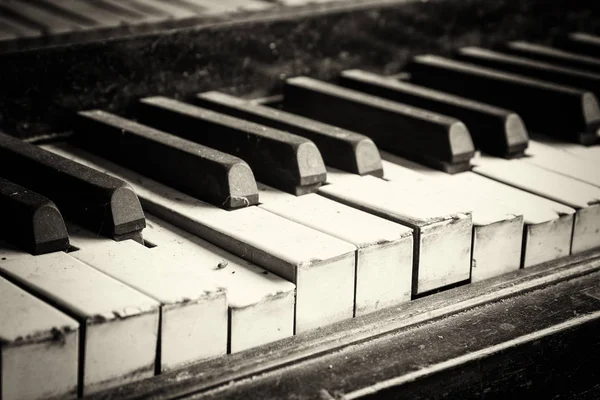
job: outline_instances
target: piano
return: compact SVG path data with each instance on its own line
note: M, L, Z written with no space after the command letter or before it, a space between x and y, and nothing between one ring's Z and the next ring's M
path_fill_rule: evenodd
M457 1L453 0L130 0L2 0L0 8L0 400L62 398L117 399L238 399L496 398L517 397L594 399L600 397L600 184L600 105L600 4L554 0Z

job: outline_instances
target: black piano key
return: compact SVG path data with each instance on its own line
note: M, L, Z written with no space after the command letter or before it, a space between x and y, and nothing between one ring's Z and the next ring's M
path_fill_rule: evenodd
M232 209L258 204L258 190L251 168L241 159L208 147L171 135L100 110L92 110L79 113L75 126L76 132L74 140L77 145L97 154L198 198L223 208Z
M600 58L600 36L579 32L574 32L567 35L567 37L557 43L557 45L572 52Z
M432 55L415 56L406 68L411 74L411 81L425 86L514 110L522 117L529 131L552 135L564 140L577 142L588 145L596 141L596 133L600 125L600 109L596 98L592 93L576 88L551 83Z
M0 239L4 240L15 245L32 254L36 255L65 250L69 247L69 236L60 211L52 201L42 195L0 177L0 220Z
M221 112L280 130L286 131L309 139L316 144L326 164L341 170L361 175L373 175L379 177L384 176L379 151L371 139L363 135L319 122L270 107L252 103L239 98L222 93L214 91L198 94L195 99L195 103L199 106Z
M476 147L492 155L509 158L522 155L528 144L528 133L520 117L511 111L410 83L359 70L348 70L342 72L339 80L341 85L346 87L389 99L454 117L465 123L471 134Z
M326 178L326 169L319 151L313 142L305 138L216 112L163 97L151 97L140 100L140 116L142 121L165 131L195 142L238 156L248 163L259 181L282 190L298 195L316 191Z
M450 173L463 171L469 169L469 161L474 153L473 143L468 130L464 124L456 119L424 110L305 77L287 79L284 89L284 109L308 117L358 132L371 137L380 148L402 156L416 160Z
M57 155L0 132L0 170L3 177L51 199L59 208L64 216L91 230L119 240L130 239L141 240L141 231L145 226L145 218L137 196L129 185L121 180Z
M570 68L557 66L547 62L538 61L475 47L466 47L458 50L455 56L459 59L466 62L496 69L550 82L576 87L593 92L596 96L600 96L600 74L593 73Z
M514 41L506 44L502 50L507 53L547 62L557 65L574 68L595 73L600 73L600 59L563 50L553 47L540 45L523 41Z

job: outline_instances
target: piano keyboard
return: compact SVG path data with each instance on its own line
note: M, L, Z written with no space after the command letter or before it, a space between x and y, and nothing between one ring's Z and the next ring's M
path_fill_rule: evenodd
M512 309L515 296L528 297L529 314L506 316L499 329L505 335L517 330L519 340L596 322L600 316L598 277L600 249L600 151L597 146L600 127L597 82L600 78L600 37L576 32L555 47L514 41L496 50L468 47L449 57L430 54L416 55L401 74L388 76L357 69L343 71L332 83L302 75L286 78L281 97L248 99L216 91L197 93L192 98L141 97L130 114L106 109L83 109L69 121L69 140L35 143L0 134L0 268L0 400L91 397L100 398L235 395L227 383L261 375L257 384L273 386L273 371L318 355L313 373L332 370L334 364L323 364L327 358L357 363L344 349L435 320L448 317L449 330L431 329L429 334L458 341L462 328L449 319L454 313L473 313L481 325L496 323L490 316ZM17 9L14 1L0 2L0 21L17 21L30 29L11 23L0 29L7 41L78 34L93 26L104 31L170 19L198 21L199 16L267 9L281 6L269 1L239 2L137 0L121 4L111 0L49 3L39 0ZM279 396L292 387L301 398L365 398L433 373L425 367L388 380L360 378L337 394L333 388L295 387L286 375ZM552 318L540 311L550 298L565 300ZM517 326L520 318L541 323L535 332ZM406 348L430 345L397 336ZM382 370L396 361L381 351ZM208 366L233 369L219 377ZM508 336L499 337L495 351L510 342ZM475 313L482 306L491 308L487 317ZM242 355L255 355L234 368ZM114 13L124 16L120 24L114 24ZM396 376L391 366L381 377Z

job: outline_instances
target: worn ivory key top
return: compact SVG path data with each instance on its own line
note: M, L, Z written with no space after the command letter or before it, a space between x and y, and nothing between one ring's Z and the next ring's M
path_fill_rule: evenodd
M531 141L530 146L527 152L528 157L522 158L523 161L539 166L543 168L595 186L600 188L600 174L597 169L600 165L600 159L596 162L584 158L580 158L565 151L561 151L546 144L535 141Z
M1 277L0 279L0 366L0 398L4 400L26 400L54 398L75 398L77 394L78 350L79 325L76 321ZM29 384L33 380L36 384Z
M472 210L473 226L473 232L471 280L478 281L506 273L520 268L523 233L523 216L508 208L495 198L479 192L473 191L469 192L459 185L452 185L452 181L447 181L448 184L441 185L407 168L400 165L405 159L386 153L383 156L385 177L396 185L403 186L408 181L412 181L416 185L421 185L426 190L430 190L431 196L445 202L451 202L468 210Z
M144 246L131 240L119 242L100 237L75 225L70 225L68 229L72 239L72 244L80 250L68 253L73 257L87 264L160 302L161 306L159 359L161 372L165 372L199 360L225 354L227 349L227 303L225 293L210 277L198 270L184 266L177 259L160 257Z
M527 267L570 255L574 216L575 210L569 207L547 199L470 172L465 172L452 176L404 159L395 158L393 162L426 178L431 185L452 187L454 191L460 188L463 196L481 197L490 199L491 205L505 208L508 212L523 216L524 226L520 266ZM397 168L390 168L389 161L384 160L384 168L389 178L398 177ZM478 268L483 265L478 262Z
M309 194L297 197L264 185L259 184L260 207L291 220L339 238L357 246L356 255L356 274L355 315L360 315L410 300L411 295L413 242L412 229L386 220L315 194Z
M555 201L573 208L576 210L571 251L574 254L600 246L600 188L576 180L519 160L504 160L481 156L474 161L476 167L472 170L479 174Z
M196 199L80 150L67 146L45 146L47 149L127 180L133 187L147 211L173 224L280 276L296 285L295 332L301 332L353 317L355 253L356 246L323 233L285 219L257 207L249 207L233 211L225 211Z
M147 214L147 227L144 232L146 241L151 244L150 253L163 256L208 275L226 290L229 310L229 351L233 353L288 337L293 335L295 292L295 285L272 273L211 244L202 239L156 217Z
M326 197L412 228L414 241L412 294L417 295L470 279L472 224L470 211L454 205L445 205L437 198L431 196L416 185L408 183L402 187L371 176L360 177L331 169L328 173L328 184L319 189L319 193Z
M58 252L36 256L6 247L0 247L0 274L24 287L79 321L82 326L79 339L80 355L79 395L85 395L149 377L154 375L157 344L159 316L159 303L133 289L62 252Z
M585 146L580 144L564 142L545 135L533 134L532 138L535 142L551 148L555 151L559 151L574 156L579 160L587 164L592 163L596 166L600 166L600 145Z

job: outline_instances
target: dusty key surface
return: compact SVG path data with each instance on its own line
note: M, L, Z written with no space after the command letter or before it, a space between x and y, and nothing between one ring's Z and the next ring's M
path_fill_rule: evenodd
M346 87L411 105L456 118L464 123L468 128L476 147L490 154L510 158L522 155L527 146L528 140L527 130L519 116L513 112L504 109L414 84L407 81L403 81L360 70L347 70L340 74L340 84Z
M532 141L531 145L527 152L528 157L523 158L522 160L560 174L595 186L600 188L600 175L598 168L600 161L596 162L582 158L540 142Z
M147 211L179 227L266 269L296 284L296 302L295 325L296 333L353 317L355 246L333 237L285 219L256 207L249 207L229 212L200 201L145 177L78 149L66 146L48 146L51 150L124 178L131 183L140 197Z
M371 139L366 136L307 118L273 108L258 104L219 92L213 91L198 94L194 100L197 105L284 131L308 138L316 144L327 165L349 172L364 175L382 176L381 160L377 148Z
M7 400L62 398L75 398L77 394L78 352L79 324L75 320L52 307L0 276L0 340L0 398Z
M249 166L241 159L196 143L159 131L113 114L98 110L78 112L75 127L74 141L76 145L155 179L170 186L203 200L224 208L238 208L256 204L259 199L253 174Z
M474 152L473 144L468 130L464 124L456 119L425 110L359 92L306 77L298 77L285 80L283 109L308 117L358 132L372 138L379 148L410 158L418 159L434 167L450 172L462 171L468 168L468 162Z
M45 197L0 177L0 217L2 221L0 225L0 238L5 240L33 254L42 254L57 251L66 250L69 246L69 238L62 215L54 203Z
M573 179L518 160L502 160L483 156L477 158L473 171L479 174L521 189L550 199L576 209L571 252L577 253L600 246L600 188Z
M383 152L386 179L401 187L409 181L430 191L430 196L472 211L473 227L473 238L471 259L471 278L473 282L483 280L519 269L521 265L521 254L523 239L523 216L506 205L498 198L484 192L468 191L462 185L454 184L452 180L443 181L430 179L402 165L407 160Z
M151 245L150 252L176 261L180 264L188 266L211 277L226 291L229 310L229 337L228 348L231 353L237 352L292 336L294 332L295 285L272 273L254 264L244 260L204 240L154 216L147 215L148 224L144 237Z
M596 165L600 165L600 146L598 145L586 146L575 143L569 143L561 141L549 136L536 133L532 135L532 140L552 148L552 149L572 155L586 163L592 163Z
M433 55L416 56L407 67L413 82L433 88L516 111L523 119L529 130L547 133L567 141L591 144L596 141L596 132L600 126L600 110L597 99L591 92L522 76Z
M322 157L314 143L308 139L233 117L163 97L151 97L140 100L139 113L142 121L165 131L242 158L249 164L258 180L297 195L314 191L325 179L326 172Z
M183 264L178 259L161 257L144 246L131 240L118 242L99 237L75 225L68 225L73 245L80 250L69 253L71 256L161 303L160 331L158 360L160 373L166 372L200 360L225 354L227 349L227 302L225 292L208 274Z
M137 197L133 190L123 181L67 159L0 132L0 167L3 177L47 197L55 203L66 218L72 219L94 231L99 232L118 240L141 236L141 231L145 225L144 215Z
M523 244L521 250L521 267L527 267L570 255L573 232L573 224L576 211L572 208L471 172L466 172L454 175L449 175L410 161L395 158L394 162L428 179L435 186L449 186L455 188L461 188L465 196L482 196L493 199L493 203L505 208L514 214L523 215L524 224L523 237ZM384 166L393 179L396 169L387 168L389 162L384 160Z
M260 207L283 217L336 237L356 246L355 315L362 315L386 307L411 300L413 242L412 229L314 194L297 197L263 185L259 185L261 200Z
M412 294L417 295L463 281L468 280L470 276L470 265L472 230L472 219L469 211L451 204L445 205L415 185L408 183L403 187L372 177L361 177L333 170L328 170L328 185L324 185L319 191L323 196L409 227L413 229L414 246Z
M137 291L117 281L63 252L58 252L36 256L3 247L0 251L0 274L18 283L78 320L85 327L80 338L83 370L79 377L79 395L90 394L130 382L154 376L158 334L159 312L159 303Z

